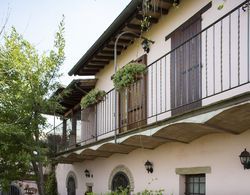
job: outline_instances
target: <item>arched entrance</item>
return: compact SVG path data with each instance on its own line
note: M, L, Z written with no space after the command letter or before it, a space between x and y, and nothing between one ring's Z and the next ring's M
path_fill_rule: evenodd
M11 185L9 191L7 192L1 191L1 188L0 191L0 195L21 195L20 189L16 186L15 185Z
M108 183L108 189L112 191L114 191L118 189L120 187L124 188L129 187L129 191L132 192L134 191L134 180L132 174L128 168L126 166L122 165L119 165L113 169L110 175Z
M67 195L76 195L76 186L74 177L70 176L68 179L67 184Z
M120 189L124 189L129 187L130 185L128 176L123 172L121 171L119 172L117 172L114 176L112 180L112 188L111 186L112 191L116 191Z

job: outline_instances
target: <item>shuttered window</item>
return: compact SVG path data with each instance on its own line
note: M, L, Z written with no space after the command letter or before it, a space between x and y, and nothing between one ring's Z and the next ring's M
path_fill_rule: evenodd
M148 75L144 74L141 79L136 82L129 87L119 92L119 116L120 132L124 132L128 130L136 128L146 124L146 120L147 112L146 114L147 97L146 86L147 76ZM146 55L142 56L135 61L146 65Z

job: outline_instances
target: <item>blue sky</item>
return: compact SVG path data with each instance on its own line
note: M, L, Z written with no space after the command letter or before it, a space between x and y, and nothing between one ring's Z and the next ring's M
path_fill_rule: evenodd
M74 78L68 76L68 72L99 37L120 13L127 5L131 0L39 0L0 0L0 27L2 26L9 10L10 15L6 29L7 33L12 25L15 27L19 33L23 35L25 39L34 44L39 51L46 51L52 48L55 33L64 13L65 17L65 32L66 46L65 51L66 59L62 68L61 72L65 75L60 79L62 84L66 85ZM53 117L48 117L48 122L53 125ZM60 124L60 121L56 119L56 124ZM2 37L1 35L0 40L1 42Z
M62 72L64 75L61 80L61 82L66 85L74 78L67 76L68 71L72 68L81 57L120 13L131 0L39 0L0 0L0 27L1 27L9 9L10 15L6 31L8 31L12 25L29 41L35 45L38 50L43 51L49 50L53 45L54 35L57 30L57 27L64 13L65 16L65 32L66 46L65 50L66 58L65 62L62 68Z

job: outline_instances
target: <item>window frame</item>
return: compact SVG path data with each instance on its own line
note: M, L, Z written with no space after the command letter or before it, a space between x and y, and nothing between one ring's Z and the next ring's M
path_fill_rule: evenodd
M183 194L188 195L205 195L206 193L206 174L187 174L189 175L185 175L185 193ZM204 193L201 193L200 190L200 185L203 184L204 184ZM188 187L190 183L193 184L193 191L191 192L189 191L189 187ZM194 191L194 187L196 183L198 186L198 193L195 193ZM193 179L198 177L199 178L198 182L192 181L191 183L190 179L193 178ZM204 181L201 181L201 178L204 178Z

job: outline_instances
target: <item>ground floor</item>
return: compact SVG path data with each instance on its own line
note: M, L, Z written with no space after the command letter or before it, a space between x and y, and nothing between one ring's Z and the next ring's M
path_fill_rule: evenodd
M138 149L126 155L122 154L115 154L108 158L99 158L92 161L87 161L70 165L68 164L59 164L57 167L57 173L58 187L60 195L67 195L67 185L69 188L70 178L74 178L76 193L78 195L83 194L87 189L91 187L93 191L99 194L110 191L112 187L112 181L117 173L122 172L128 177L129 183L133 192L139 192L145 189L155 190L164 189L165 194L184 194L186 188L188 176L200 176L197 178L195 177L193 182L190 181L190 185L205 189L196 189L202 192L212 195L233 195L237 194L244 195L250 195L250 189L249 185L250 175L250 170L245 170L240 162L239 155L245 148L250 149L250 130L239 135L219 134L208 135L198 139L189 144L179 143L166 143L153 150L142 149ZM144 165L147 160L153 163L153 173L147 172ZM89 170L91 176L86 178L85 170ZM200 182L199 186L194 185L196 181Z
M249 183L250 179L250 169L245 169L241 163L239 156L245 148L250 152L250 129L249 122L250 112L249 103L234 108L229 113L226 109L219 112L215 111L190 118L188 123L182 120L174 125L166 126L159 130L151 129L151 136L141 135L131 138L125 138L119 141L120 145L137 146L136 148L127 152L123 150L112 153L119 144L115 144L111 151L104 150L105 146L95 146L95 155L98 151L99 157L93 158L93 160L85 160L68 164L59 163L56 168L56 175L58 183L58 190L60 195L81 195L88 191L92 191L98 194L108 192L120 186L129 186L131 192L134 193L140 192L146 189L151 190L164 190L163 194L170 195L198 194L215 195L250 195L250 189ZM87 156L87 150L78 152L78 158ZM168 141L160 142L163 136L168 137L172 136L172 141ZM160 144L154 144L157 137ZM179 141L173 141L173 137ZM197 123L193 123L195 119ZM108 153L112 154L104 156ZM102 153L104 157L100 157Z
M37 185L35 181L27 180L24 180L20 181L13 181L10 186L10 188L8 192L2 192L0 188L0 195L20 195L27 194L34 195L38 195Z

